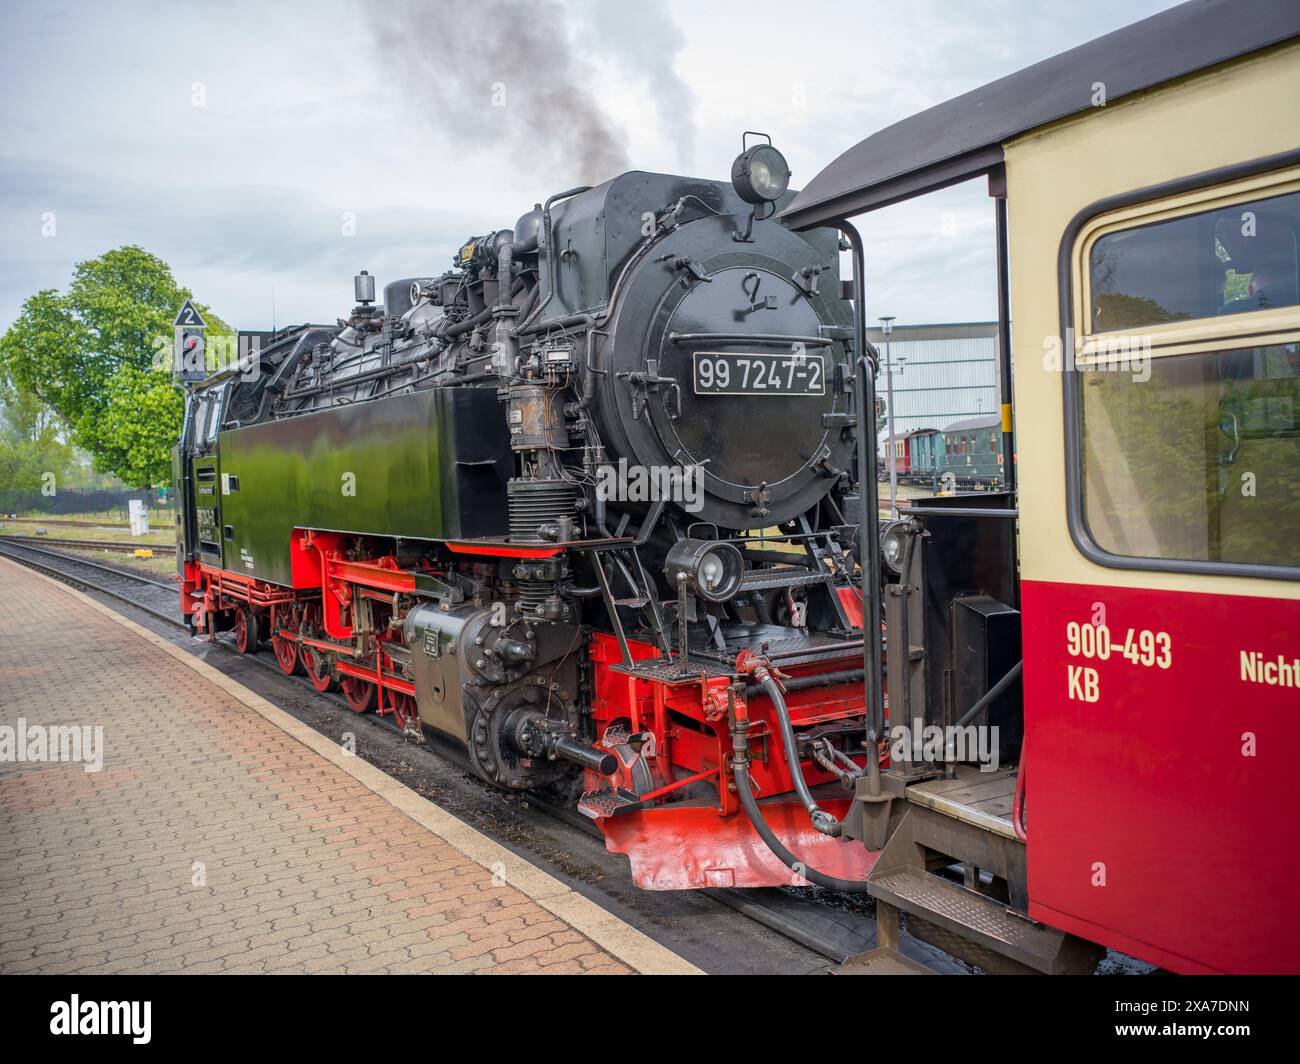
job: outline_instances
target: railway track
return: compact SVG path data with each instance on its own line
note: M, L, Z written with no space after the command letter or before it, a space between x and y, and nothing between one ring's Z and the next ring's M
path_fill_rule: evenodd
M75 549L84 549L120 553L131 553L139 549L151 550L159 554L175 554L176 549L175 545L164 545L143 543L139 544L124 543L119 541L105 541L53 538L42 536L10 535L3 537L3 541L27 545L40 544L47 546Z
M699 892L719 903L836 963L874 946L874 912L865 899L810 887L799 893L776 889L744 891L724 889ZM174 584L44 548L25 542L13 542L19 537L0 537L0 555L84 590L98 593L142 612L172 628L188 632L188 626L176 616L177 591ZM309 701L327 704L350 723L358 717L338 694L316 692L303 677L287 677L269 656L255 654L239 656L220 639L216 644L240 659L292 683ZM596 840L604 840L594 824L573 810L530 794L523 799L529 805ZM465 753L429 734L429 750L468 773L472 771ZM389 718L368 714L361 718L370 726L397 733ZM936 950L926 963L944 964L949 971L963 971ZM918 942L919 947L928 952L930 948Z

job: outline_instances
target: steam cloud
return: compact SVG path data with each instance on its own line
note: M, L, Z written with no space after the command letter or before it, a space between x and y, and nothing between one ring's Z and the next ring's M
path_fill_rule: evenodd
M629 16L622 26L608 14L614 5L570 8L551 0L405 0L381 6L380 13L367 16L385 63L429 123L466 144L506 143L512 165L527 165L530 154L565 163L574 180L593 185L630 168L624 138L597 104L599 87L588 65L576 53L567 31L576 14L588 15L586 34L593 47L618 58L621 70L637 72L652 86L659 109L676 135L679 164L688 166L693 133L691 93L672 70L671 59L683 39L658 1L648 0L626 11Z

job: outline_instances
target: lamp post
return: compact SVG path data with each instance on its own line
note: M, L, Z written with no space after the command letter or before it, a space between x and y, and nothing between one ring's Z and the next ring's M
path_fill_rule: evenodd
M894 316L883 316L879 318L885 343L886 383L887 393L887 424L889 455L888 465L890 480L890 517L898 518L897 497L897 471L895 450L894 401L892 382L893 372L890 355L890 338L893 328Z

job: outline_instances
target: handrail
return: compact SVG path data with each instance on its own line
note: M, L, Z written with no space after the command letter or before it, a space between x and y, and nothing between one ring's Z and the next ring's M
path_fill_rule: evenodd
M1017 837L1022 843L1027 841L1027 832L1024 820L1025 781L1025 762L1024 753L1022 748L1020 765L1018 766L1016 786L1014 794L1011 818L1012 827Z
M875 433L870 429L874 421L876 360L875 349L867 345L865 319L865 252L861 235L849 221L841 220L834 224L848 239L853 259L854 397L859 423L856 434L860 505L858 539L858 550L863 584L864 690L867 713L867 750L876 751L884 726L883 687L883 664L879 633L881 598L880 582L881 566L879 537L877 533L878 499ZM868 758L868 789L872 796L880 794L880 775L878 758Z
M1014 519L1018 518L1019 513L1018 509L1006 509L963 507L918 507L905 505L900 501L899 512L901 516L923 515L928 516L947 516L988 517Z
M835 341L829 337L755 333L750 334L723 332L691 333L681 333L673 332L668 334L668 340L673 343L685 343L703 341L726 342L778 343L799 344L807 346L831 346Z

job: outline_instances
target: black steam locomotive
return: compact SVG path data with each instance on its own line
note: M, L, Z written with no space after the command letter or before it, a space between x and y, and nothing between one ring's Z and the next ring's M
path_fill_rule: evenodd
M850 786L865 769L863 595L854 554L861 509L855 467L859 427L854 404L851 295L840 282L841 235L833 229L794 234L772 217L790 197L786 161L768 142L744 150L729 183L638 172L552 196L505 229L467 240L447 272L388 283L378 303L372 276L356 277L356 307L335 327L305 326L281 335L249 364L214 376L192 390L176 464L184 494L181 608L199 631L229 631L245 653L268 639L285 672L304 672L321 691L338 684L355 711L379 710L417 741L431 730L464 745L474 770L495 786L562 792L602 826L612 849L630 854L637 883L654 888L799 882L794 856L833 877L861 878L867 853L840 839Z

